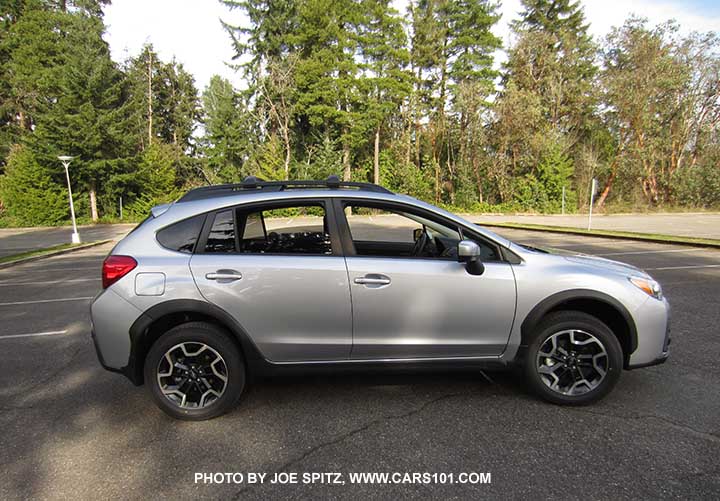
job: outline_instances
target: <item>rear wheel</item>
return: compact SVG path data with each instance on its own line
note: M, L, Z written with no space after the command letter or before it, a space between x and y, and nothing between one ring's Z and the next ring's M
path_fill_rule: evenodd
M157 405L165 412L174 418L186 420L204 420L213 418L225 413L235 406L243 390L245 382L245 367L237 346L225 331L212 324L201 322L191 322L172 328L153 344L145 360L144 372L145 380Z
M556 404L581 405L592 403L600 399L610 392L619 379L622 368L622 350L617 338L607 326L595 317L581 312L571 311L563 311L550 314L542 320L537 329L537 334L528 347L524 370L527 382L534 392L543 398Z

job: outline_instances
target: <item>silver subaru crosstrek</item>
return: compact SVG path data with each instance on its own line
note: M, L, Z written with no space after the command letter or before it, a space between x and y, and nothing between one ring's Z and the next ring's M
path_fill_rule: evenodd
M250 375L306 370L467 367L470 371L519 366L531 389L546 400L560 404L587 404L605 396L617 382L621 371L665 362L668 355L668 305L657 282L643 271L626 264L585 255L560 254L512 242L441 209L372 184L341 182L333 175L325 181L266 182L248 177L243 183L195 188L172 204L155 207L148 218L116 245L102 265L103 290L91 304L92 334L100 361L106 369L122 373L137 385L146 383L159 407L173 417L193 420L212 419L236 405Z

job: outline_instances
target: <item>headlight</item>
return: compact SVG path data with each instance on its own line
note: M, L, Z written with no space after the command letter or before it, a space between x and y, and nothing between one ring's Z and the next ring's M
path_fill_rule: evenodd
M662 290L660 284L654 280L649 278L635 277L628 277L629 281L634 285L640 289L647 294L657 299L662 299Z

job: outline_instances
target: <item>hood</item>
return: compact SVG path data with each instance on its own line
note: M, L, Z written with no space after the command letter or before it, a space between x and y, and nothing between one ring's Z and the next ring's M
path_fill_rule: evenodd
M610 269L625 274L643 276L648 276L643 270L629 264L600 257L582 254L577 254L569 256L564 256L568 261L575 262L582 264L598 267L605 269Z
M520 245L525 249L534 252L545 254L553 255L571 262L583 265L596 267L617 272L622 274L649 277L649 275L641 269L629 264L596 256L561 249L549 248L541 248L525 245Z

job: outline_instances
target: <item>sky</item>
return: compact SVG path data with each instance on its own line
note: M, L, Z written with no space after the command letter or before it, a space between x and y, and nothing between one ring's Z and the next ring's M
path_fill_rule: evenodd
M197 87L202 91L214 73L229 79L236 87L243 87L241 75L229 66L234 55L230 38L221 25L220 19L233 24L243 24L244 17L238 9L232 11L216 0L114 0L105 11L105 20L107 27L105 38L109 43L113 60L120 62L137 55L145 43L152 43L163 61L178 60L195 78ZM678 20L683 32L698 31L714 31L720 33L720 0L581 0L592 35L599 39L606 35L612 27L621 25L630 14L635 13L647 18L653 25L672 19ZM509 40L509 23L521 9L520 0L503 0L501 8L502 18L494 30L506 45ZM394 0L395 7L403 13L408 0Z

